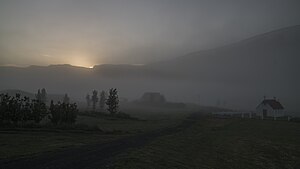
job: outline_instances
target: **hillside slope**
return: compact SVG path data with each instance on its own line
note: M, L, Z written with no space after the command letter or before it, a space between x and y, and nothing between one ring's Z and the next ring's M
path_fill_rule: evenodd
M298 107L298 100L300 100L300 79L298 78L300 70L300 25L269 32L234 44L210 50L196 52L180 57L168 60L141 66L129 65L100 65L96 66L92 69L77 67L69 65L33 66L25 68L9 67L0 67L0 90L9 89L20 89L28 91L35 91L39 88L45 88L52 93L67 93L83 100L87 92L91 91L92 89L105 90L112 87L118 88L122 97L126 97L130 99L135 99L147 91L155 91L163 93L169 101L190 102L198 103L204 105L216 105L216 102L223 102L222 106L229 108L237 108L254 109L264 95L271 97L276 96L281 99L282 103L289 109L300 111Z

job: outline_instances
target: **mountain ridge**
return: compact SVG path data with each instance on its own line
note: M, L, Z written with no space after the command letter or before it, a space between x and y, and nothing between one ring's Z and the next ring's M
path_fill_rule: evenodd
M11 66L8 70L0 66L0 77L2 81L0 85L0 89L12 88L25 89L31 91L41 87L42 86L56 93L78 93L79 97L84 97L85 94L92 89L105 89L113 87L119 88L125 97L133 98L140 95L146 91L160 91L166 95L170 95L172 101L200 102L209 105L213 105L219 99L227 100L229 108L235 107L250 108L256 107L257 100L264 95L271 96L276 96L282 99L286 107L290 107L295 110L299 110L297 100L300 100L300 81L298 77L300 58L300 25L289 28L285 28L258 35L242 42L216 49L196 52L183 56L155 63L140 66L134 65L112 65L108 64L100 65L95 65L92 69L86 68L74 67L70 65L50 66L34 70L29 68L19 69L15 69ZM199 96L205 97L204 98L199 100Z

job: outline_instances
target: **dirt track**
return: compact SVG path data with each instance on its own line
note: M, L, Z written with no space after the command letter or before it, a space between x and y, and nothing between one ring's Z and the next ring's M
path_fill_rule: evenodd
M0 160L0 169L53 169L80 169L109 168L110 165L114 157L130 148L137 148L141 147L145 145L156 138L166 135L172 134L188 128L201 116L193 113L190 117L183 121L183 123L175 127L158 130L125 138L124 138L107 143L103 144L97 144L64 150L63 151L47 153L36 157L16 159L4 160Z

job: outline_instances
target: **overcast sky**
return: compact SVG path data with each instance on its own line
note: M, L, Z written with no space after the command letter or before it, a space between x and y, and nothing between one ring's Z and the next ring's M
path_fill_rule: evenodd
M64 63L89 67L97 64L114 63L142 64L182 55L191 52L211 48L241 40L258 34L285 27L300 24L300 0L294 0L0 0L0 65L15 65L19 66L36 65L62 64Z

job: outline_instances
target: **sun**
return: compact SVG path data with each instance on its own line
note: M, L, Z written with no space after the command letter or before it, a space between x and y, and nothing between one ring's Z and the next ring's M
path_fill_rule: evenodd
M90 60L86 57L82 57L76 56L78 57L72 57L72 61L71 59L69 62L71 65L83 67L92 69L94 66Z

